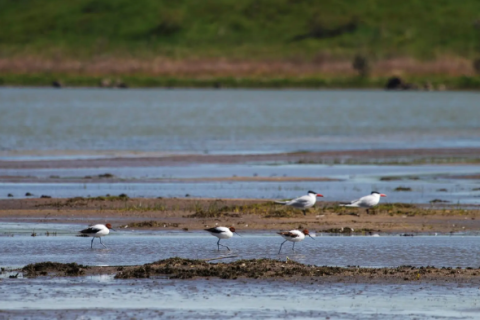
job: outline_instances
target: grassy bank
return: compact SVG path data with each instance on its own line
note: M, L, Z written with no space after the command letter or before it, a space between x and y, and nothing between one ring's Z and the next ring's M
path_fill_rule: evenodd
M450 0L404 1L366 0L362 1L310 0L206 0L202 1L184 0L74 0L65 2L60 0L26 0L22 1L0 1L0 85L44 86L60 80L69 86L96 86L105 78L120 79L130 87L180 87L349 88L381 88L389 76L398 75L410 82L421 86L427 83L453 89L478 89L480 69L480 2L475 0L454 1ZM360 79L359 73L369 76Z
M358 53L382 59L394 56L407 56L422 59L432 59L440 55L449 55L473 58L479 54L480 44L478 21L480 9L480 2L473 0L454 1L450 0L420 1L415 0L395 1L375 0L365 1L347 0L343 1L327 0L252 0L236 1L214 0L195 1L189 0L101 0L26 0L22 1L0 1L0 42L2 55L17 54L49 55L56 57L60 55L85 57L109 54L119 54L139 56L165 56L179 58L199 57L258 58L279 58L322 59L330 56L351 57Z
M55 82L66 87L105 87L152 88L156 87L171 88L322 88L329 89L342 88L346 89L350 88L379 89L384 88L388 78L384 77L374 77L364 78L356 76L340 77L323 77L319 76L299 77L223 77L195 78L173 77L142 75L114 76L100 76L53 74L0 74L0 86L32 86L45 87L52 86ZM409 78L409 82L417 85L419 90L480 90L480 76L474 77L461 77L433 76L431 77L419 77Z

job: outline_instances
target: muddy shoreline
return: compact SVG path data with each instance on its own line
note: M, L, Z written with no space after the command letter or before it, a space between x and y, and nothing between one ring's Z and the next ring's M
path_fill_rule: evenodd
M279 205L270 200L242 199L167 198L146 199L142 198L133 198L123 195L88 198L79 197L66 199L14 199L0 200L0 221L11 222L64 223L88 224L109 222L116 228L189 231L200 230L217 225L233 226L242 232L269 230L289 230L295 228L305 228L318 233L351 233L361 235L370 235L378 233L393 233L419 234L480 232L480 208L474 207L465 208L457 206L428 206L397 203L391 204L382 204L368 214L364 209L340 207L334 202L320 202L305 215L299 210Z

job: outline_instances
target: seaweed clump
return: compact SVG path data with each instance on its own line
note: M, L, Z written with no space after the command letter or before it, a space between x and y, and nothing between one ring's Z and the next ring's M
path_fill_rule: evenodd
M75 276L79 276L84 275L85 271L84 269L89 268L86 266L80 265L76 263L68 263L46 262L40 262L26 265L22 270L28 277L45 276L50 272L56 273L54 275Z
M152 276L166 275L170 278L179 279L189 279L197 277L216 277L222 279L236 279L240 277L257 279L262 278L276 278L314 276L334 275L344 272L345 268L335 267L321 267L305 265L291 260L283 261L268 259L260 259L240 260L228 263L211 263L201 260L194 260L178 258L165 259L141 266L129 269L123 269L114 277L118 279L139 278L148 278Z

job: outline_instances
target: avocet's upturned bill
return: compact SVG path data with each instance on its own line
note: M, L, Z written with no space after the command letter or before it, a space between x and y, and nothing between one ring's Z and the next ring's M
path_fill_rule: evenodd
M324 196L313 191L308 191L308 194L289 201L275 201L275 203L281 204L289 206L300 209L303 211L304 215L306 215L306 213L307 209L314 206L316 202L316 198L318 197L322 197Z
M230 251L229 247L225 245L220 244L220 240L223 239L230 239L233 235L233 233L237 233L236 232L234 227L228 227L230 228L224 227L213 227L215 228L203 229L208 232L212 235L218 238L219 239L217 243L218 250L220 250L219 247L221 246L225 247Z
M282 247L285 242L289 241L293 242L292 250L294 251L294 247L296 242L299 242L305 239L305 236L308 236L314 239L309 233L310 232L306 229L302 230L304 231L294 230L293 230L285 232L278 232L278 234L282 236L285 240L280 246L278 254L280 254Z
M104 225L103 224L99 224L91 226L88 228L80 231L81 234L87 236L93 237L91 243L91 248L93 248L93 242L95 238L99 238L100 242L101 243L103 247L107 248L102 242L101 237L105 236L109 234L110 230L116 231L112 228L111 224L108 223Z
M380 201L381 196L382 197L386 197L387 196L376 191L372 191L371 194L352 201L349 203L345 203L339 204L339 206L367 208L366 212L369 213L368 209L373 207L377 205Z

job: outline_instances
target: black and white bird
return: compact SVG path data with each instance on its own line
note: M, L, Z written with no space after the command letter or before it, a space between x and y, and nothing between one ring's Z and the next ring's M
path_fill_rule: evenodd
M309 233L310 232L306 229L302 230L304 231L297 230L293 230L285 232L278 232L277 234L281 235L285 240L281 245L278 254L280 254L281 250L282 247L285 242L289 241L293 242L293 246L292 249L294 252L294 247L296 242L299 242L305 239L305 236L308 236L314 239Z
M372 191L371 194L352 201L349 203L345 203L339 204L339 206L350 207L357 207L364 208L368 209L366 210L367 214L369 213L369 209L375 206L380 202L380 198L382 197L386 197L387 196L376 191Z
M308 191L308 194L289 201L275 201L275 203L282 204L288 206L289 206L300 209L303 211L304 215L306 215L306 213L307 209L314 206L316 202L316 198L318 197L322 197L324 196L313 191Z
M233 233L237 233L236 232L234 227L212 227L214 228L204 229L204 230L209 232L212 235L218 238L219 239L217 243L218 250L220 250L219 246L223 246L225 247L230 251L229 247L225 245L220 244L220 240L223 239L230 239L233 235Z
M102 242L101 237L105 236L109 234L110 230L116 231L112 228L111 224L108 223L104 225L102 224L93 225L86 229L79 231L83 236L88 236L92 237L91 246L92 249L93 247L93 242L95 238L99 238L100 242L103 246L103 247L107 248Z

